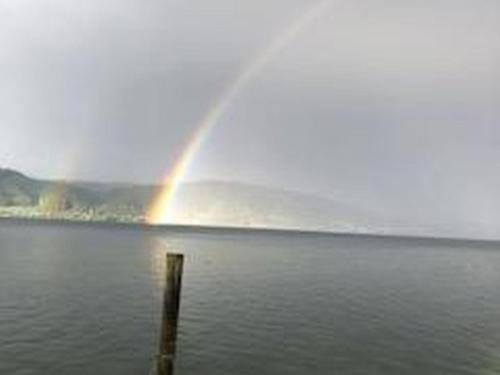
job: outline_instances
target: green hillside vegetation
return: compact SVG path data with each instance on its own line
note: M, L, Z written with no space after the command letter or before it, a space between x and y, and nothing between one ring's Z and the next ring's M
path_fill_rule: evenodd
M7 169L0 169L0 206L31 206L37 203L40 195L45 185L43 182L31 179L18 172Z
M376 216L347 203L282 189L272 188L244 183L213 181L185 183L176 195L175 220L177 224L212 226L227 226L281 228L311 230L328 230L348 232L371 232L375 230L371 223L376 222ZM158 187L151 185L136 185L120 183L105 183L70 181L51 181L32 178L13 170L0 169L0 217L47 218L84 221L144 222L148 206L152 202Z
M124 187L114 188L101 193L101 197L104 203L104 206L113 211L119 212L125 210L131 210L145 213L155 193L157 188L153 186L130 186L128 187Z
M122 221L139 222L144 220L145 211L154 191L152 187L126 187L103 189L93 189L82 184L64 181L48 181L31 178L19 172L9 169L0 169L0 216L7 217L26 217L71 219L86 220Z

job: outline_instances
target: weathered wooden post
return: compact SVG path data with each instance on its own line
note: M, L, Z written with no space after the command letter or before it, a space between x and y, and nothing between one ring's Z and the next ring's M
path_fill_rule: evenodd
M179 254L167 253L166 260L166 283L164 293L164 298L162 322L161 333L159 347L159 354L157 372L158 375L173 375L178 321L180 303L181 287L183 267L183 255Z

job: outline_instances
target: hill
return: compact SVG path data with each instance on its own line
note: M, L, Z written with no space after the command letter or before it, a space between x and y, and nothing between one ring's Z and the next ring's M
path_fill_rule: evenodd
M235 182L206 181L185 184L179 189L174 206L174 223L192 225L314 230L341 232L469 238L498 238L498 231L472 217L462 222L449 223L438 218L420 219L412 213L397 213L371 212L359 202L350 205L344 200L334 200L288 190ZM12 169L0 169L0 217L49 218L92 221L145 222L147 210L153 199L158 186L74 181L54 181L32 178Z
M39 196L45 185L42 181L32 179L16 171L8 169L0 169L0 206L28 206L36 204L38 201Z
M0 206L8 207L11 206L18 206L25 207L36 206L40 204L44 197L48 198L49 196L58 194L64 197L66 208L77 207L94 207L104 203L98 193L64 181L51 181L35 179L29 177L17 171L9 169L0 169Z
M227 226L289 228L312 230L341 231L372 231L366 212L342 203L316 196L283 189L265 187L256 185L231 182L211 181L185 184L178 194L175 207L175 216L176 222L187 224Z
M286 228L321 230L354 231L371 231L370 224L366 219L366 213L341 203L314 196L286 190L234 182L208 181L186 184L181 188L176 200L175 211L175 222L181 224L228 226ZM17 171L6 169L0 169L0 216L45 217L86 220L106 220L136 222L144 222L146 212L158 187L150 186L85 182L53 181L31 178Z

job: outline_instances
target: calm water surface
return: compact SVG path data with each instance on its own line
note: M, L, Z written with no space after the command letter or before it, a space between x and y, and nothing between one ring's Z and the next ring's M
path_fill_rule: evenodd
M255 233L210 233L171 231L145 231L138 228L5 222L0 222L0 374L61 374L68 375L109 374L148 374L156 347L160 315L165 251L176 251L186 253L176 374L228 374L326 374L400 375L405 374L500 374L500 245L415 240Z

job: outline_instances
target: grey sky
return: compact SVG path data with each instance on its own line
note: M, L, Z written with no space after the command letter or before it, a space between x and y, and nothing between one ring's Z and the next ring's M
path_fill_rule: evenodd
M196 159L189 175L191 179L234 179L319 193L390 211L405 209L417 218L425 218L431 213L439 220L474 218L491 226L500 223L500 175L497 170L500 160L500 2L493 0L446 0L424 1L351 0L334 1L322 17L304 31L264 69L219 122ZM274 0L270 1L190 0L0 0L0 162L35 175L90 179L148 182L160 180L198 121L244 66L295 18L316 2L309 0Z

